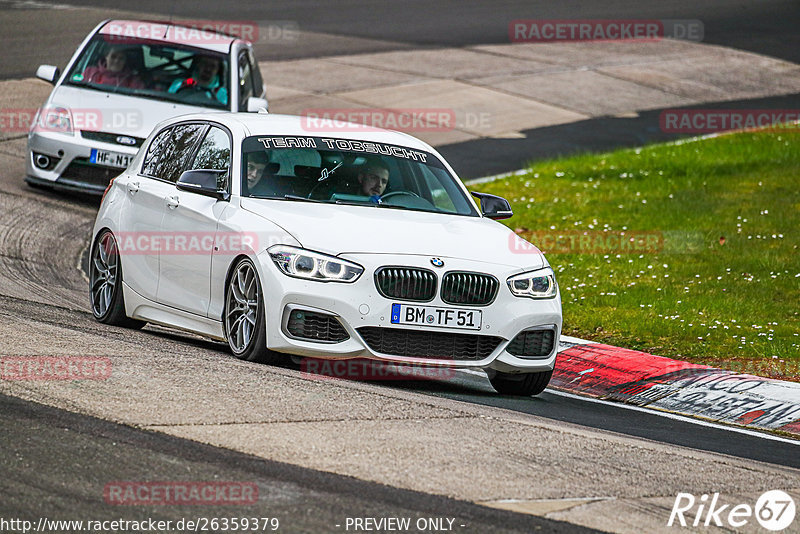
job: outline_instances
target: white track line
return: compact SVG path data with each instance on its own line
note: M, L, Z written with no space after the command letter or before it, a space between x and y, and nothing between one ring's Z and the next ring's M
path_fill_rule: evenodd
M547 388L546 392L567 398L641 412L656 416L663 417L697 425L748 435L754 437L796 445L800 445L800 441L781 437L766 433L724 424L712 422L695 418L691 416L677 414L660 410L621 403L608 401L586 396L578 395ZM468 369L461 369L457 372L479 376L486 377L485 372Z

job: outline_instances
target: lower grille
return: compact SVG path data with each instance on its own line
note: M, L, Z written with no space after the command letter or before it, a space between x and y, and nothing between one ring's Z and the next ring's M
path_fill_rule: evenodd
M118 134L105 132L81 130L80 134L84 138L98 141L126 146L130 146L141 147L145 139L138 137L122 134ZM125 143L121 143L116 139L122 137L133 140L133 144Z
M357 330L369 347L376 352L396 356L463 361L478 361L487 358L496 348L503 339L497 337L471 334L460 334L441 332L375 327L362 327Z
M61 175L62 178L98 186L107 186L110 180L124 172L125 169L100 166L90 163L88 158L75 158L67 167Z
M511 354L520 357L546 357L552 352L554 344L555 331L548 329L542 330L531 330L522 332L515 337L508 345L505 350Z
M292 310L289 315L286 329L290 335L296 338L305 339L313 341L338 343L349 339L349 335L341 324L335 317L326 314L302 310Z

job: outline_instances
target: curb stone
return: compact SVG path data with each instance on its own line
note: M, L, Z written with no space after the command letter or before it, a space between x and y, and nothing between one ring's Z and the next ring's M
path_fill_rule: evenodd
M567 392L656 409L759 430L780 431L800 439L800 383L777 380L710 367L566 336L562 336L554 373L549 386Z

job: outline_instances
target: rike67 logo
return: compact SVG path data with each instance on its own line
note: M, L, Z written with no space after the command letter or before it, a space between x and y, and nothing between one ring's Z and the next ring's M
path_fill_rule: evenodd
M750 523L753 518L765 529L772 531L781 531L792 525L796 514L796 506L792 497L782 490L772 490L764 493L758 498L754 506L745 503L735 504L720 502L719 493L715 493L711 496L704 494L697 500L693 494L678 492L668 521L666 526L697 527L706 527L713 526L739 529Z

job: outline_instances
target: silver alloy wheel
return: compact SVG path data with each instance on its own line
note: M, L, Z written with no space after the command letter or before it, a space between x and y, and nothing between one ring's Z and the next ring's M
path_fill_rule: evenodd
M229 280L225 311L225 325L230 347L237 354L244 352L248 347L255 332L259 302L259 285L256 280L257 275L250 261L244 260L237 267Z
M96 317L100 318L107 315L111 306L117 284L117 275L119 263L119 257L117 245L111 232L107 231L101 237L94 249L90 266L91 284L91 292L93 311Z

